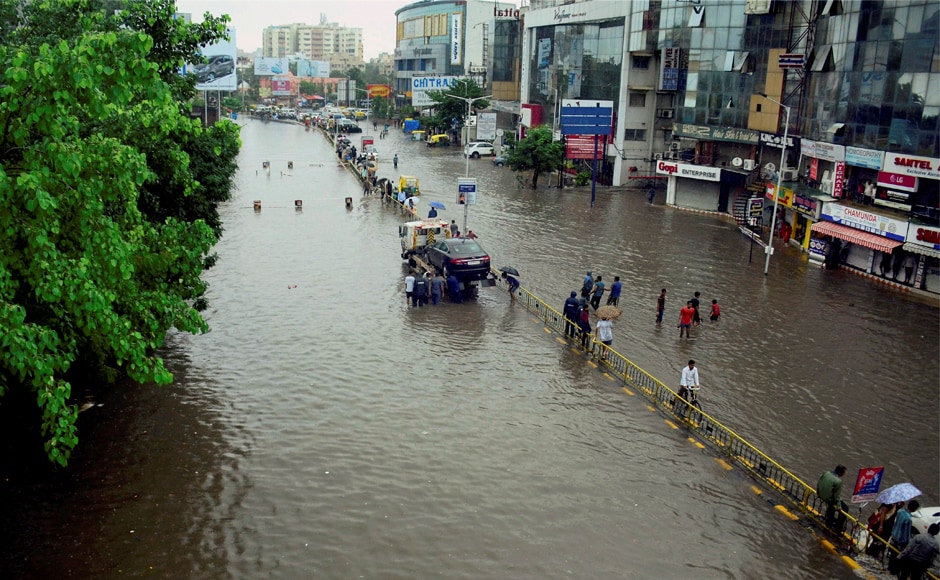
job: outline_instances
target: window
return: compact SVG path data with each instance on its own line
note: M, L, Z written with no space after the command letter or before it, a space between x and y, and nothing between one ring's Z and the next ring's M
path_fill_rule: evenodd
M629 92L629 107L646 107L646 92Z
M625 129L624 140L629 141L646 141L646 129Z
M647 56L632 56L632 68L634 69L645 70L649 69L651 57Z

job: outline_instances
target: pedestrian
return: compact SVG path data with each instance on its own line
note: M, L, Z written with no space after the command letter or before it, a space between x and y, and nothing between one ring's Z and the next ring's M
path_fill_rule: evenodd
M621 294L622 289L622 285L619 276L615 276L614 281L612 285L610 290L610 294L607 301L606 305L618 306L619 302L619 298Z
M412 307L419 307L427 303L427 293L428 292L427 281L424 275L418 275L415 279L412 297Z
M680 380L680 388L678 394L679 398L687 398L688 391L694 388L699 388L700 386L698 369L695 366L695 360L689 360L687 366L683 367Z
M884 538L890 534L894 521L897 512L895 504L881 504L878 509L869 518L867 524L868 537L864 552L880 562L884 554L885 544L874 537Z
M373 129L376 130L377 130L377 122L374 121L373 124Z
M692 322L694 326L700 325L701 319L699 311L700 301L700 292L696 291L691 301L692 307L694 311Z
M444 279L436 271L430 281L431 301L432 306L440 304L442 298L444 285L445 283Z
M400 190L398 193L397 197L397 201L401 204L403 205L407 198L404 190Z
M458 237L459 232L459 228L455 220L452 220L452 221L449 227L451 233L451 237L454 238Z
M910 286L916 264L916 261L913 254L909 253L904 257L903 266L905 274L904 284Z
M655 191L654 187L651 186L648 191L648 203L652 205L654 200L655 195Z
M503 272L502 277L506 282L508 286L508 290L512 303L516 302L515 301L515 295L520 285L519 281L513 276Z
M664 313L666 296L666 290L664 287L661 291L661 293L657 299L657 311L656 324L659 325L663 322Z
M435 207L431 206L428 213L428 218L430 219L438 217L438 213Z
M587 271L587 274L583 282L581 290L581 297L587 299L590 295L591 291L594 287L594 279L591 271Z
M926 534L920 534L916 536L898 557L901 562L901 568L898 578L902 580L921 580L926 572L931 568L936 557L940 551L936 538L940 528L940 523L934 522L929 525Z
M412 301L415 279L414 275L410 272L405 277L406 303L407 304Z
M565 321L565 336L571 338L575 337L580 306L576 291L571 291L570 296L564 303L563 314Z
M612 330L612 321L603 317L596 323L595 330L595 334L598 340L606 347L602 349L602 358L606 360L607 358L607 350L612 344L613 335Z
M846 472L846 467L840 464L836 466L834 470L823 473L820 477L817 484L817 496L826 503L824 522L826 526L836 533L841 535L846 521L846 512L848 508L841 499L842 485L842 478Z
M911 514L919 509L921 504L916 500L911 500L908 504L906 508L900 507L897 512L889 541L890 545L901 551L905 550L911 539L912 518ZM897 574L901 569L901 565L898 554L892 550L889 556L888 567L888 571L893 574Z
M468 230L466 237L472 239L477 239L478 237L478 235L472 230Z
M459 282L454 274L450 274L447 278L448 295L452 303L462 303L462 299L460 287L460 283Z
M679 322L677 326L680 330L680 338L682 338L684 331L686 338L690 338L690 330L694 314L694 310L692 307L692 302L688 301L686 306L680 310Z
M588 304L584 304L579 314L579 324L581 340L581 345L586 351L591 331L590 314Z
M397 170L398 164L398 157L397 153L395 153L393 159L393 165Z
M595 283L593 290L593 294L590 300L590 304L594 308L595 312L600 305L600 303L603 295L605 291L605 285L602 280L602 276L598 276Z
M711 308L710 321L718 321L720 317L720 307L718 303L717 299L713 299L711 304Z

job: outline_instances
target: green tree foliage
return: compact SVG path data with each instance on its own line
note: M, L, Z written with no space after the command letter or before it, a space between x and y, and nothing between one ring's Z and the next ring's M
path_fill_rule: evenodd
M425 121L428 127L445 127L450 128L454 126L454 119L456 119L456 127L458 131L462 130L466 122L467 112L467 99L471 99L471 109L485 109L489 107L489 100L479 98L485 96L481 88L472 79L459 79L448 91L428 91L428 95L435 103L432 116Z
M378 118L387 119L391 117L392 109L390 101L384 97L377 97L373 99L372 108L374 118Z
M78 440L71 380L79 366L121 373L140 383L168 384L173 378L153 351L162 346L168 329L198 333L208 329L195 306L206 291L201 276L220 231L215 204L229 194L238 145L237 128L226 121L207 131L189 117L181 101L191 80L175 75L176 65L198 58L193 48L208 37L165 20L173 16L172 2L135 1L121 3L122 12L114 16L105 4L89 0L52 0L24 3L19 0L0 0L0 193L0 393L0 397L29 391L36 401L46 454L56 464L65 466ZM133 16L146 14L147 31L129 24Z
M299 85L299 90L302 95L306 95L310 96L318 94L318 83L310 81L301 81Z
M556 171L564 165L564 147L561 141L552 141L552 132L547 126L539 126L528 131L526 137L516 143L515 148L510 150L508 157L508 164L516 171L533 170L532 187L536 189L540 173Z

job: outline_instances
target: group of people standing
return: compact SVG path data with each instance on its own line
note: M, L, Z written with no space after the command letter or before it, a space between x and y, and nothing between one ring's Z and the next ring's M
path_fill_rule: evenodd
M887 569L889 573L897 575L900 580L920 580L932 565L940 550L936 537L940 530L940 524L931 523L925 534L912 534L912 514L921 509L918 500L910 500L905 507L905 502L881 504L868 520L868 542L864 549L867 555L883 562L887 551ZM817 484L817 495L826 505L824 522L827 527L841 535L845 527L846 515L849 508L842 500L842 478L848 469L841 464L821 475ZM873 536L884 539L895 549L888 551L885 544Z
M690 329L694 326L699 326L702 320L700 312L700 292L696 291L693 296L680 311L677 327L680 331L679 337L682 338L683 334L686 338L690 338ZM662 289L660 296L657 301L657 323L661 324L665 305L665 299L666 289ZM711 309L709 317L711 321L719 321L721 312L717 299L713 299L711 305Z
M416 276L410 271L405 278L406 303L414 307L421 307L429 304L436 305L441 303L445 290L451 302L456 303L462 303L462 298L459 280L452 274L445 279L435 271L433 275L425 273Z

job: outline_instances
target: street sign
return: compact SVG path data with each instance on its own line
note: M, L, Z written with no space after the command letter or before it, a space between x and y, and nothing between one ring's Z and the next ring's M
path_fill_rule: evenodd
M477 182L475 178L458 178L458 190L456 203L459 205L475 205L477 197Z
M561 116L562 134L567 135L571 134L582 135L610 135L613 118L613 101L582 100L572 99L565 99L562 101Z
M782 69L802 69L805 65L805 57L803 54L792 53L778 55L778 67Z
M877 496L884 471L884 467L873 467L859 469L851 501L854 503L859 503L874 500Z

